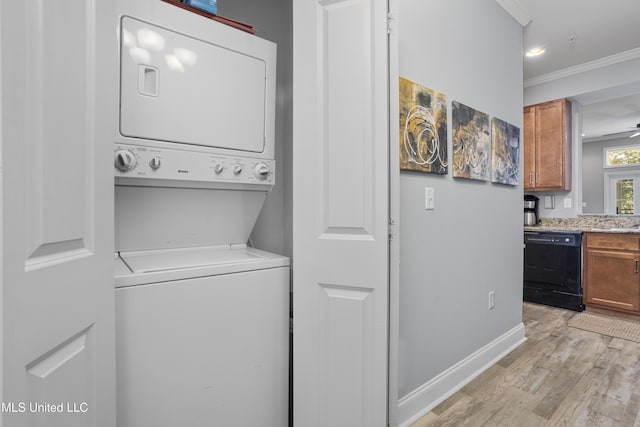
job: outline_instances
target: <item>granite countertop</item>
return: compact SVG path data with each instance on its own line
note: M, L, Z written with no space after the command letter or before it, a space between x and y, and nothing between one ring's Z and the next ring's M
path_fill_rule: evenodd
M614 233L640 234L640 216L596 215L579 215L575 218L541 218L540 223L535 226L524 226L524 231L572 231L591 232Z
M540 224L535 226L524 226L524 231L575 231L586 232L590 232L594 229L592 227L572 226L560 226L552 225Z

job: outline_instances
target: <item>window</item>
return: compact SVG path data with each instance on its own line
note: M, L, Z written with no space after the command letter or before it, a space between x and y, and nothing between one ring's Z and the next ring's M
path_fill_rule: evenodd
M640 166L640 145L629 145L631 146L615 147L604 147L604 155L605 163L604 167L608 168L615 167L636 166Z
M619 179L615 180L616 184L615 198L616 196L615 205L617 214L625 214L632 215L635 213L634 192L634 179L630 178L623 179Z
M614 173L605 174L605 212L609 214L632 215L640 214L640 172L626 174Z

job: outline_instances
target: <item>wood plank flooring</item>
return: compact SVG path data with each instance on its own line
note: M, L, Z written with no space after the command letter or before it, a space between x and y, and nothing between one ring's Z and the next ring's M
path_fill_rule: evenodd
M524 303L523 308L523 320L528 341L515 350L412 425L412 427L441 426L507 426L511 427L544 426L578 426L582 427L601 426L640 426L640 344L568 327L566 323L576 312L534 304Z

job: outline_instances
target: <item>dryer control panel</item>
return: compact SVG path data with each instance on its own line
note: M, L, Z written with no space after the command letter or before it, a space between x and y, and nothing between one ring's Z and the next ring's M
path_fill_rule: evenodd
M235 156L229 156L200 152L150 147L126 144L115 144L114 157L115 176L123 178L159 179L173 181L191 181L217 183L258 184L273 186L275 182L275 160Z

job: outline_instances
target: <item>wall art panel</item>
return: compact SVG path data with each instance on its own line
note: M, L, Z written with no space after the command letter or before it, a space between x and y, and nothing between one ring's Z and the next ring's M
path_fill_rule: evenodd
M453 150L452 169L454 177L488 181L490 177L490 163L491 149L489 119L489 115L453 100L452 105L452 132Z
M519 185L519 160L520 132L519 128L506 122L494 117L492 120L492 173L491 182L512 185Z
M447 115L446 96L443 94L406 79L400 77L399 86L400 132L400 170L409 170L430 173L444 174L448 173L447 145Z

